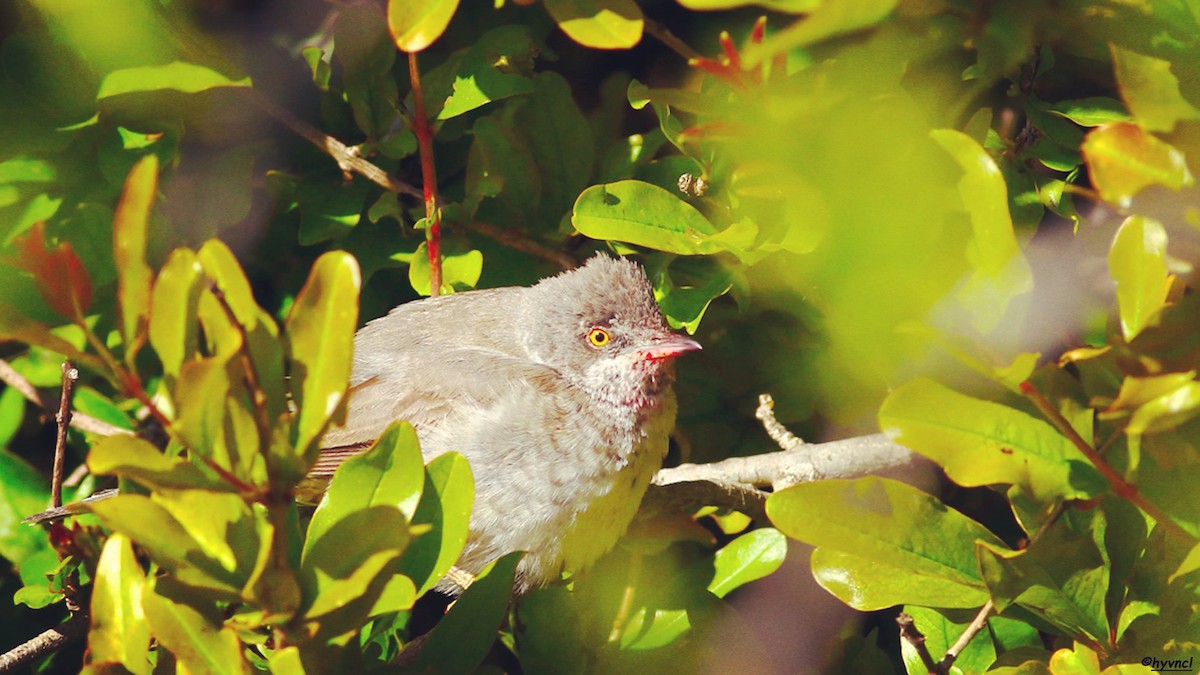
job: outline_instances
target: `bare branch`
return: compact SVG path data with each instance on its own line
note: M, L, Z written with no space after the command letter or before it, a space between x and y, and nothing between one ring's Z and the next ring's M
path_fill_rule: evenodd
M41 396L33 385L4 360L0 360L0 380L20 392L24 398L44 409L49 409L49 404ZM132 434L133 432L76 411L70 418L70 427L80 431L101 436L108 436L122 434Z
M60 402L56 415L57 432L52 476L51 507L56 508L62 506L62 487L64 475L66 445L68 428L72 418L71 403L75 384L78 380L79 372L70 361L66 360L62 364L62 378Z
M995 610L994 603L990 600L982 607L972 622L964 631L959 638L947 651L941 660L937 663L939 673L949 673L950 668L956 659L978 633L986 627L987 621Z
M906 613L902 613L896 617L896 622L899 627L901 637L910 643L916 651L927 671L931 675L937 675L941 672L938 664L934 662L926 644L926 637L916 628L914 618Z
M83 638L87 634L90 619L87 612L79 612L70 617L67 621L55 628L46 631L32 639L0 655L0 674L15 672L40 656L60 649Z
M761 421L766 432L783 450L792 450L804 444L803 440L793 434L777 420L773 412L774 402L770 394L764 393L759 395L759 403L754 416Z
M578 266L578 262L568 254L564 252L504 229L491 223L476 220L464 223L463 227L500 243L509 248L533 255L549 262L555 263L564 270L568 270Z

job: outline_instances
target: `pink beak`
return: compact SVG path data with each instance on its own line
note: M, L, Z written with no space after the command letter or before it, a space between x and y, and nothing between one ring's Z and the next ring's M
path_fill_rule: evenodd
M645 347L640 347L636 350L649 359L656 360L676 357L687 352L701 350L703 345L693 339L682 335L668 334L666 336Z

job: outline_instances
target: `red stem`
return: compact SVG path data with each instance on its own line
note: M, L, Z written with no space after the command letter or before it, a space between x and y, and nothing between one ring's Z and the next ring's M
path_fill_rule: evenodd
M423 189L427 221L426 238L430 267L430 296L439 296L442 283L442 272L440 254L440 237L441 233L440 212L438 206L437 179L434 161L432 132L427 119L423 90L421 85L416 52L409 52L408 57L410 78L414 100L414 108L412 112L412 124L418 143L422 171Z

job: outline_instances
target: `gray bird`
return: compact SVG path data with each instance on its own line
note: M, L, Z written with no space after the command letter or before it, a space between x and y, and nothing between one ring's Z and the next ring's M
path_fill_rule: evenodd
M346 425L327 432L321 459L309 477L326 477L349 455L362 451L394 420L406 420L415 427L426 461L451 450L465 455L474 471L476 491L467 544L456 567L473 575L491 560L514 550L528 551L517 570L517 592L559 580L564 571L580 571L611 548L628 527L655 472L660 468L676 416L672 358L701 347L695 340L669 332L642 269L632 262L600 255L581 267L526 287L510 287L466 292L406 303L364 326L357 334Z

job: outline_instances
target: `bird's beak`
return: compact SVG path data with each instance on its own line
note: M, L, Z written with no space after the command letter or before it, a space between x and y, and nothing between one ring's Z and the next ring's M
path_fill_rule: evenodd
M694 339L679 334L668 334L662 338L656 340L648 346L638 348L638 352L648 359L656 360L676 357L684 353L703 349L702 345Z

